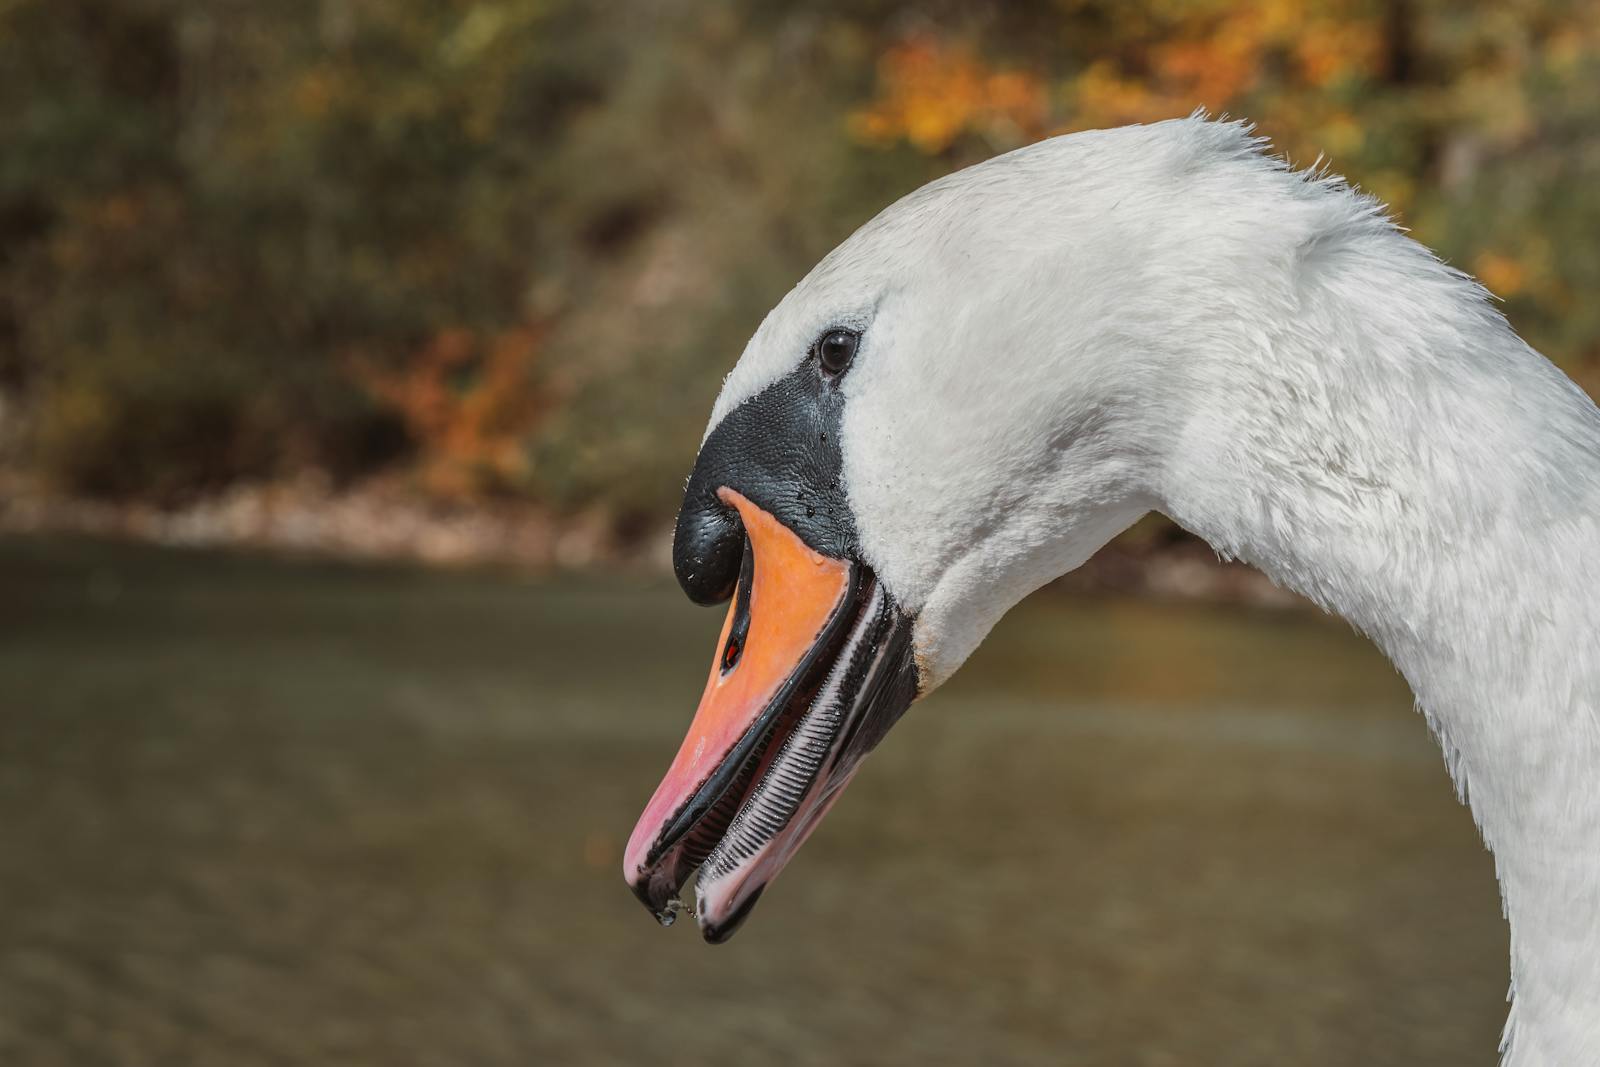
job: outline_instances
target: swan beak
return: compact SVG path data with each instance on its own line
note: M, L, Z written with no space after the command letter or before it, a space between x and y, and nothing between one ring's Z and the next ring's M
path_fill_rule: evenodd
M624 853L624 874L635 894L667 926L680 908L679 893L696 869L698 918L705 939L715 943L730 937L765 887L814 828L864 756L917 694L908 619L897 611L865 565L818 553L778 519L731 488L721 487L716 496L738 512L745 534L741 571L702 697L681 748L641 816Z

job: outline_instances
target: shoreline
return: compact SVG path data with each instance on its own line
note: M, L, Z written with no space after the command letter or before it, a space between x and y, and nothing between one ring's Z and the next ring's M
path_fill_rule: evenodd
M454 504L422 498L395 480L378 479L340 490L311 481L240 485L171 508L138 501L115 502L54 494L15 479L0 480L0 536L76 536L188 549L279 552L350 561L399 562L435 567L500 566L537 573L624 569L670 574L670 523L629 538L619 535L608 517L598 511L562 517L526 502L507 500ZM1050 587L1072 595L1140 597L1159 600L1240 605L1275 610L1303 610L1311 607L1301 597L1272 585L1259 571L1237 562L1222 563L1203 542L1184 536L1158 544L1113 542L1077 570L1054 581Z

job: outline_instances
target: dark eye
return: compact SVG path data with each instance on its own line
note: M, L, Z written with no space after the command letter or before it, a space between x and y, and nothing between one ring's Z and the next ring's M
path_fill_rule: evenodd
M835 376L841 374L848 368L856 353L860 338L856 332L843 329L834 329L824 334L815 345L820 366L827 373Z

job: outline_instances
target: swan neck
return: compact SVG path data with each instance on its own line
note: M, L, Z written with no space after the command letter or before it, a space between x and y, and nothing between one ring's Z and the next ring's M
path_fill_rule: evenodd
M1600 1062L1600 598L1600 412L1571 381L1516 337L1469 283L1438 268L1417 279L1411 269L1390 277L1372 268L1344 300L1313 291L1281 328L1213 361L1192 387L1196 401L1173 442L1160 505L1176 521L1207 539L1221 554L1248 562L1369 634L1408 680L1445 753L1452 776L1493 853L1511 933L1514 1006L1507 1028L1506 1064Z

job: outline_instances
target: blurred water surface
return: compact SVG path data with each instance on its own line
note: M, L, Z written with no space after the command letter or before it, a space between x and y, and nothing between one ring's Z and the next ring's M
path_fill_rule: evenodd
M732 944L707 948L690 928L658 929L620 882L619 848L687 725L719 622L663 583L436 572L202 555L81 543L0 543L0 902L0 1062L11 1064L564 1064L655 1063L1490 1064L1504 1008L1506 938L1488 858L1402 685L1373 649L1338 624L1318 618L1039 596L1012 614L956 680L909 713Z

